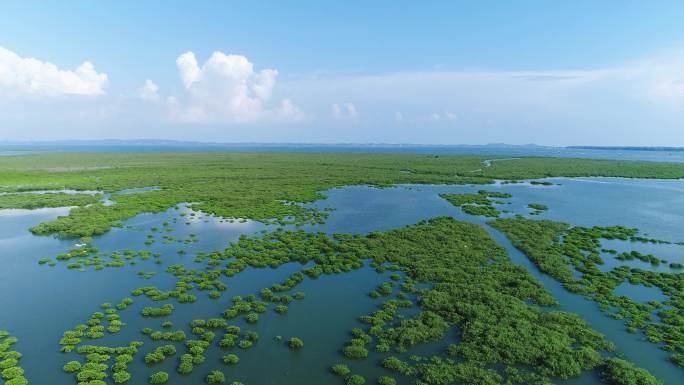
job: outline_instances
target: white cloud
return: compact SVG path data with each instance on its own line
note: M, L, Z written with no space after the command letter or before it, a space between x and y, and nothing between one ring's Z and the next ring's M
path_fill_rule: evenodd
M281 120L300 121L306 118L306 116L298 107L293 104L291 100L286 98L282 100L280 105L276 112L276 116Z
M351 103L348 102L341 105L337 103L332 104L331 108L332 112L332 117L335 119L352 119L357 117L358 113L356 107Z
M108 80L107 74L97 72L91 62L85 61L74 70L61 70L54 64L33 58L23 58L10 50L0 47L0 89L5 93L22 94L42 96L77 95L101 95L105 93L104 89Z
M276 82L276 78L278 74L277 70L266 69L254 75L254 81L251 87L257 97L262 100L266 100L270 99L274 87Z
M195 81L197 81L200 75L200 70L196 59L194 53L190 52L186 52L178 57L176 61L177 66L184 86L187 90Z
M139 88L137 93L140 98L144 100L151 101L156 101L160 99L158 93L159 87L151 80L146 78L145 84L140 88Z
M190 51L179 56L176 61L180 83L179 92L162 92L174 88L171 84L156 84L150 80L120 95L101 97L41 97L79 94L96 95L104 93L108 75L98 72L87 62L75 69L61 69L49 63L23 58L0 47L0 134L56 136L76 137L71 128L79 125L87 136L99 128L105 138L128 127L133 136L173 136L191 140L202 132L211 140L380 142L390 140L419 143L492 142L564 144L623 144L684 145L684 51L603 68L575 70L433 70L344 75L332 74L282 77L275 69L259 69L244 56L215 53L202 63ZM355 126L349 130L320 130L334 118L339 125ZM250 121L250 129L232 129L230 124ZM281 122L302 122L284 129ZM446 126L459 129L445 131Z
M272 96L278 74L278 70L270 69L255 71L253 64L243 55L228 55L217 51L200 67L193 52L187 52L179 56L176 62L181 80L185 89L188 93L186 102L173 101L170 105L173 115L183 121L201 123L242 122L269 119L301 119L303 115L290 99L283 99L278 107L270 108L267 105Z
M442 113L434 112L430 115L430 120L434 122L451 122L456 120L458 116L454 113L449 111L446 111Z

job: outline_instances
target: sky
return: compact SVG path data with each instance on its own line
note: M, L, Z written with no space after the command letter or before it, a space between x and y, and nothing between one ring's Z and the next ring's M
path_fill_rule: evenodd
M0 2L0 140L125 139L167 139L218 142L493 144L684 146L684 2L680 1L417 1L71 1L4 1Z

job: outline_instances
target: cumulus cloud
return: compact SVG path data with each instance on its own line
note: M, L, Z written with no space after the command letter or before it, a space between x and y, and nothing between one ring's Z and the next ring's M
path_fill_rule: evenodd
M269 108L267 104L271 99L279 71L272 69L265 69L255 72L254 66L244 55L228 55L218 51L213 53L207 61L200 66L193 52L186 52L177 58L176 63L182 83L188 94L185 103L174 99L170 105L175 116L182 120L190 122L241 122L268 119L300 119L304 116L289 98L281 100L279 106Z
M333 119L352 119L357 117L358 113L356 107L351 103L348 102L341 105L337 103L332 104L331 108L332 114Z
M137 93L139 98L150 101L155 101L159 100L159 96L158 92L159 88L152 80L146 78L145 84L140 88L139 88Z
M107 74L97 72L92 63L85 61L74 70L67 70L59 69L55 64L33 58L23 58L6 48L0 47L0 89L5 93L9 92L15 95L22 94L41 96L82 95L101 95L105 93L104 89L108 80Z
M186 89L190 88L192 84L198 80L200 76L200 70L196 59L194 53L190 52L186 52L178 57L176 61L177 68L178 68L182 83Z
M74 69L59 68L51 63L23 57L0 47L0 133L6 136L11 128L24 135L44 134L66 129L78 124L87 135L98 126L106 133L106 127L129 127L134 134L150 136L142 127L158 127L160 134L191 138L203 131L210 138L228 140L267 141L277 137L284 141L312 140L333 141L384 141L390 128L394 140L414 143L493 142L567 144L648 144L683 144L684 138L681 128L684 117L684 50L611 67L576 70L468 70L450 69L346 75L324 74L290 76L281 81L277 70L259 68L244 56L216 52L205 60L200 60L191 52L184 53L175 60L180 86L175 88L170 84L156 84L151 79L124 93L135 97L113 95L102 97L54 97L66 95L99 95L105 93L107 75L96 71L92 64L86 62ZM333 119L341 126L353 123L355 130L319 130ZM230 130L229 124L254 121L253 130ZM294 129L282 129L281 122L303 122ZM177 88L177 92L162 92Z

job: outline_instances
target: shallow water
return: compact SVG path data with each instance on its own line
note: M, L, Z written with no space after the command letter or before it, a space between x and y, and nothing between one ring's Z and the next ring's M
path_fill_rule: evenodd
M83 272L68 269L61 261L54 267L37 265L38 259L63 253L74 247L74 242L34 236L27 231L29 227L68 212L65 208L33 210L0 210L0 256L4 264L0 272L0 329L6 329L19 338L16 348L25 355L20 362L32 384L73 383L72 375L62 374L61 365L77 356L59 354L58 341L63 331L85 321L104 302L117 303L136 287L153 285L163 289L170 289L177 279L163 270L170 264L181 263L191 268L200 268L193 260L196 252L220 250L243 234L254 235L277 227L250 221L228 221L200 214L191 217L189 208L182 206L162 213L140 215L125 222L126 228L116 228L92 242L102 251L129 249L161 252L163 264L157 266L152 259L123 267ZM566 291L558 282L543 274L500 233L485 224L485 218L466 215L437 195L441 193L475 192L481 189L510 192L514 198L500 200L499 209L529 215L528 203L545 203L550 209L534 217L566 221L574 225L633 225L653 237L679 242L684 220L684 181L635 180L610 178L555 179L554 187L519 184L480 186L403 186L381 189L359 186L336 189L325 192L328 198L306 206L335 207L325 224L303 226L308 231L359 233L396 228L434 217L446 215L481 224L506 248L514 262L526 266L561 303L561 309L577 313L618 346L618 353L650 371L668 384L679 384L684 372L667 361L667 354L638 334L627 333L622 322L608 318L590 301ZM224 370L228 384L236 379L246 384L317 384L338 381L326 372L329 365L344 361L339 351L349 339L349 330L361 326L357 317L374 311L382 299L370 299L366 294L386 278L368 267L342 275L323 276L316 280L307 279L294 290L306 292L306 299L292 303L288 314L282 317L269 309L256 325L247 326L242 319L232 322L260 334L260 340L249 350L235 349L241 363L228 368L219 361L223 352L216 348L206 351L207 361L186 378L175 375L176 358L185 351L179 344L177 355L154 367L146 367L141 358L158 344L139 333L146 325L158 330L163 320L171 320L190 337L188 321L194 318L219 317L234 295L246 295L280 281L303 267L298 264L289 264L276 269L249 269L225 281L229 289L217 300L209 299L205 292L198 292L198 301L193 304L175 304L175 313L162 319L145 319L139 316L141 307L162 305L140 297L119 315L126 324L120 333L87 343L123 345L134 339L147 342L129 369L135 378L132 383L141 384L154 371L165 370L172 374L170 384L199 383L210 370ZM638 244L642 253L647 251L672 262L681 261L683 246ZM378 375L389 374L377 365L378 356L371 355L367 360L349 365L354 371L365 375L370 384ZM284 342L274 342L275 335L302 337L306 347L299 352L291 353ZM454 330L442 343L417 347L408 353L435 353L457 338ZM646 301L657 294L639 287L625 287L623 294L634 295ZM165 234L184 240L192 234L197 234L198 243L162 242ZM581 378L563 382L574 384L598 383L595 373L588 373ZM158 272L151 280L141 279L135 274L140 271ZM152 226L163 230L165 220L172 232L151 232ZM150 246L143 244L150 233L156 242ZM632 243L624 242L624 250L632 250ZM619 249L617 244L603 246Z
M497 207L516 213L529 214L528 203L545 203L550 209L532 217L538 219L549 219L563 221L573 225L594 226L626 225L639 228L643 233L666 240L677 241L684 223L684 202L680 193L684 187L684 180L640 180L617 178L585 178L579 179L553 178L554 186L545 186L525 184L501 184L485 186L401 186L396 188L382 189L355 186L327 191L328 199L311 205L337 207L325 225L309 226L309 230L319 230L332 233L341 231L363 233L377 229L389 229L412 224L418 221L441 215L447 215L483 225L500 245L505 247L513 261L526 267L559 301L563 310L578 314L617 346L617 353L647 369L667 384L680 384L684 371L669 362L667 353L648 341L639 333L631 334L626 331L622 321L611 319L599 310L595 303L565 290L560 283L542 273L498 231L487 225L485 218L466 215L458 208L452 206L437 195L441 193L474 193L481 189L512 193L514 198L500 200L508 202ZM647 297L652 293L641 286L621 287L620 294L635 295L639 300L662 299L662 293L653 294L655 298ZM668 247L673 262L677 249L684 251L681 245L658 245L635 243L645 250ZM586 376L565 382L581 384L600 383L596 376ZM657 220L659 214L666 214L667 220Z
M602 257L605 263L598 266L601 271L608 271L618 266L627 266L631 268L638 268L644 270L658 272L680 272L684 269L670 268L669 263L679 263L684 264L684 246L677 244L659 244L614 240L602 240L601 245L604 248L616 250L618 254L601 253ZM644 254L651 254L668 263L651 264L650 262L642 261L636 258L632 260L619 260L615 257L621 253L634 250Z
M657 287L649 287L641 285L634 285L628 282L623 282L614 289L614 294L621 296L627 296L638 302L645 303L652 300L664 302L668 297L662 293L661 289Z

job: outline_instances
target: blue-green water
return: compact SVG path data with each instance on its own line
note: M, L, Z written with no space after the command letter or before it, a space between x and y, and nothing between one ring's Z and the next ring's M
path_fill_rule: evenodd
M202 214L181 216L191 212L183 206L157 214L143 214L125 222L126 228L117 228L94 240L93 244L103 251L130 249L161 252L163 264L157 266L151 258L131 266L84 272L66 269L64 262L52 267L36 263L41 257L52 257L74 247L74 242L34 236L26 230L31 226L66 213L68 209L0 210L0 257L3 263L0 272L0 329L6 329L19 338L16 349L25 355L20 362L32 384L75 383L73 376L62 373L61 366L77 355L60 353L58 343L62 332L84 322L105 302L117 303L133 289L142 286L156 286L164 290L171 289L177 280L163 270L170 264L182 263L190 268L200 268L193 260L196 252L220 250L243 234L253 235L276 228L251 221L227 221ZM305 280L297 289L306 293L305 300L293 302L287 315L279 315L270 310L263 314L256 325L248 325L241 319L231 323L259 333L260 339L251 349L235 351L241 357L238 366L226 367L219 361L225 352L215 347L206 351L207 360L187 377L176 376L177 357L185 351L179 343L177 355L158 365L147 367L142 360L143 355L159 345L140 333L143 326L161 330L161 321L169 319L190 336L189 321L195 318L220 317L234 295L248 295L282 280L303 267L298 264L289 264L276 269L248 269L231 278L223 278L228 288L220 299L210 300L204 291L198 293L199 300L193 304L177 304L172 316L161 319L144 319L138 315L142 307L161 305L141 297L119 314L126 325L119 333L91 342L111 346L127 345L130 340L143 340L146 344L129 368L134 379L131 383L142 384L153 371L165 370L172 374L171 384L202 383L208 371L222 369L228 381L239 380L246 384L318 384L338 381L327 372L329 365L343 361L340 350L349 339L349 330L361 326L357 317L373 311L382 300L372 300L367 293L388 278L367 267L350 273ZM667 354L639 334L627 334L622 322L605 316L593 302L568 292L554 280L538 271L503 235L485 224L484 218L466 215L439 197L440 193L476 192L484 186L401 186L383 189L356 186L326 191L327 199L308 205L335 208L325 224L305 226L308 231L360 233L396 228L434 217L446 215L481 224L506 248L514 262L526 266L561 303L561 308L578 314L618 346L618 353L647 369L668 384L681 384L684 371L667 361ZM485 186L490 190L510 192L514 197L497 207L512 213L530 214L527 203L545 203L550 209L535 217L564 221L574 225L623 225L637 227L652 237L676 241L682 240L680 229L684 226L684 181L636 180L609 178L555 178L553 187L522 184ZM684 263L684 247L676 245L620 244L616 241L604 247L650 253L673 262ZM377 365L378 356L371 355L368 360L350 365L354 371L365 375L369 381L387 372ZM428 354L440 351L447 344L457 340L453 330L442 343L417 347L408 353ZM658 295L649 288L624 286L620 293L647 300ZM284 343L273 340L278 335L287 338L296 335L305 341L305 349L291 353ZM144 244L152 227L162 228L166 220L173 231L155 233L155 243L150 246ZM165 233L184 240L196 233L199 242L185 243L163 243ZM594 373L567 383L599 383ZM142 279L137 276L138 271L158 272L151 280Z

